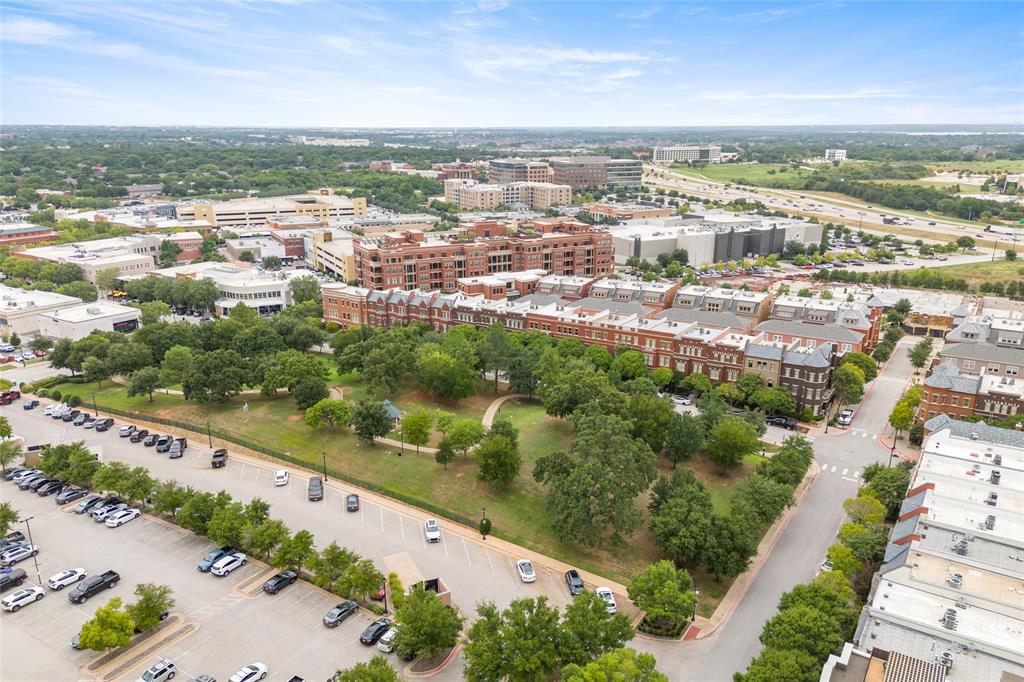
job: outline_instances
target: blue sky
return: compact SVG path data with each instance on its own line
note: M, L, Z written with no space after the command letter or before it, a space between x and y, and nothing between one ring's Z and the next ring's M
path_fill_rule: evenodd
M527 2L483 0L450 3L233 0L229 2L103 0L19 2L0 0L2 35L2 122L25 124L179 124L265 126L511 126L750 125L872 123L1024 123L1024 3L942 2L636 2Z

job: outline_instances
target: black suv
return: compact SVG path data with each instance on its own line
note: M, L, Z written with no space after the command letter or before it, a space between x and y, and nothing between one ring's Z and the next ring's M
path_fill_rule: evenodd
M211 464L213 468L217 468L224 467L227 461L228 453L226 449L217 449L212 454Z
M79 583L68 595L68 601L74 604L80 604L85 602L89 598L106 589L111 589L115 587L121 578L118 573L112 570L109 570L101 574L88 577Z
M148 430L144 429L137 429L130 435L129 440L132 443L138 443L144 440L149 434Z
M795 430L797 423L795 419L781 416L771 416L766 419L766 422L770 425L772 425L789 430Z
M97 423L95 427L95 431L100 432L108 431L114 424L114 420L111 418L106 418Z
M276 594L282 589L294 583L297 579L297 574L292 571L282 571L265 582L263 586L263 591L269 594Z
M143 441L143 445L146 447L151 447L157 444L160 437L158 434L153 433L148 435Z
M570 593L574 598L584 591L584 584L582 579L577 570L571 569L565 573L564 578Z
M319 501L323 499L323 486L322 479L318 476L314 476L309 479L308 486L308 497L309 501Z
M1 593L11 588L20 586L23 583L27 576L26 572L22 569L11 569L9 572L0 573L0 593Z

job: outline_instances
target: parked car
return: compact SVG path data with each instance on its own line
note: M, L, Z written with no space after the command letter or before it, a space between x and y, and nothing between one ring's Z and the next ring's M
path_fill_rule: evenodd
M32 485L35 484L36 488L43 483L52 479L48 479L45 474L39 473L34 473L28 476L20 477L18 480L18 487L22 490L29 490Z
M93 495L84 499L75 507L74 512L77 514L91 513L95 508L103 503L103 497L99 495Z
M531 561L526 559L521 559L516 562L517 571L522 582L527 583L533 583L536 579L536 573Z
M791 418L778 416L767 417L766 422L771 425L790 430L794 430L797 424L796 420Z
M678 395L674 395L670 398L672 403L678 405L690 405L692 401L687 397Z
M359 638L361 643L365 645L373 645L381 638L391 625L390 619L386 618L380 618L369 625L362 633Z
M232 553L235 550L230 546L224 546L209 551L197 565L197 569L201 572L209 572L214 564L219 560L228 554Z
M137 429L129 436L129 441L132 443L138 443L144 440L149 434L148 429Z
M84 568L74 568L62 571L52 576L48 579L47 584L51 590L60 591L69 585L74 584L86 578L86 572Z
M62 421L66 423L70 423L72 422L81 415L81 411L77 409L72 409L64 414L61 418Z
M841 426L849 426L851 423L855 412L851 409L844 409L839 415L837 419L837 424Z
M42 474L39 470L34 468L23 468L11 477L12 481L19 484L22 481L33 476Z
M351 512L355 512L359 510L360 501L359 499L359 495L354 493L346 496L346 511Z
M11 481L14 477L23 472L29 471L31 469L24 467L13 467L5 471L3 475L4 480Z
M217 449L212 453L211 464L212 468L220 468L225 466L228 455L227 449Z
M275 472L274 481L274 486L282 486L287 485L289 479L289 475L288 471L283 469Z
M23 403L23 410L31 410L36 408L41 403L37 400L33 399Z
M14 531L10 533L3 537L2 542L5 543L23 542L26 540L26 536L20 531Z
M22 569L10 569L0 573L0 593L4 592L11 588L20 586L27 577L27 573Z
M44 477L35 477L24 487L21 488L29 490L34 492L47 483L56 482L56 479Z
M229 682L253 682L264 679L267 675L268 669L265 664L257 662L244 667L229 678Z
M87 419L82 426L85 429L94 429L100 422L105 420L99 418L94 418L90 419Z
M83 426L88 422L92 420L92 418L87 412L82 412L76 417L72 423L75 426Z
M380 638L377 644L377 649L385 653L392 653L395 649L395 640L398 630L396 626L391 626Z
M24 606L33 603L42 599L44 595L43 588L36 586L18 591L0 601L0 609L13 612L20 610Z
M598 587L595 591L604 601L606 604L607 610L609 614L615 614L617 610L617 604L613 593L609 587Z
M112 418L106 418L98 421L95 427L96 432L104 432L108 430L113 426L115 422Z
M297 580L297 574L289 570L283 571L273 576L265 582L262 588L265 593L272 594L277 594L279 591L292 584Z
M580 595L584 590L584 583L579 573L576 569L571 569L564 574L564 578L570 594L574 597Z
M156 445L160 437L159 435L154 433L147 436L142 442L145 447L151 447Z
M138 679L137 682L165 682L172 679L175 675L176 671L176 667L173 662L165 658L161 658L158 662L149 667Z
M319 501L323 499L323 484L322 479L318 476L312 476L308 482L307 495L309 501Z
M107 589L113 589L120 582L120 577L118 573L112 570L108 570L101 574L91 576L80 582L76 586L68 595L68 601L74 604L79 604L83 603L100 592Z
M349 599L332 607L323 618L324 625L330 628L336 627L350 616L357 612L358 608L357 604Z
M133 425L124 425L119 430L119 437L128 437L132 435L137 428Z
M161 453L166 453L170 448L173 442L173 438L168 435L163 435L158 438L156 445L156 452Z
M60 492L55 499L58 505L63 505L85 497L88 493L88 491L82 488L67 487Z
M91 515L94 521L99 522L105 522L107 518L120 511L128 509L128 504L121 502L115 503L108 503L101 506L94 510Z
M169 459L181 458L188 447L187 440L184 436L183 437L175 438L168 448L168 455Z
M437 520L433 518L429 518L425 520L424 528L425 538L428 543L440 542L441 538L441 532Z
M11 390L0 393L0 404L4 405L11 404L15 400L20 399L21 395L19 391L15 390Z
M36 491L39 496L44 497L61 492L68 485L62 481L52 481L40 486Z
M141 514L141 510L137 508L129 508L111 514L106 518L105 523L107 527L114 528L119 527L135 519Z
M210 572L219 577L225 577L238 568L245 565L247 561L246 555L240 552L235 552L226 555L219 559L212 566Z

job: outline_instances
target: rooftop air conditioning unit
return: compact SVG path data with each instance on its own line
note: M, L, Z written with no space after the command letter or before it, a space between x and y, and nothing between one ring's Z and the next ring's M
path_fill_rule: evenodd
M994 454L993 464L998 466L1002 464L1002 455L1000 454Z
M949 651L941 653L939 661L942 666L948 670L952 668L953 664L953 656Z
M985 530L993 530L997 518L993 515L988 515L985 520L984 524Z
M89 307L86 309L88 314L93 315L99 315L101 311L98 307Z
M948 582L950 586L958 589L962 586L963 580L962 574L956 573L949 577Z
M979 437L977 433L975 432L971 432L970 437L971 441L977 441Z
M999 470L993 470L990 474L990 483L993 485L1000 485L1001 473Z

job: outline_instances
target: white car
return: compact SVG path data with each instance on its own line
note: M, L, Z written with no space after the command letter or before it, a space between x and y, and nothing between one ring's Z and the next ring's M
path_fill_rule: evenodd
M211 568L211 573L217 576L222 577L226 576L239 567L244 566L247 562L246 555L240 552L237 552L227 555L218 560Z
M44 590L40 587L34 586L23 590L19 590L0 601L0 609L15 612L21 609L24 605L36 602L42 599L44 595Z
M11 478L12 482L19 483L23 480L32 476L37 475L41 473L38 469L27 469L27 470L20 472Z
M268 669L265 664L257 662L249 665L241 669L229 678L229 682L253 682L264 679L267 675Z
M283 486L288 484L289 478L289 474L287 470L279 470L275 472L274 479L274 486Z
M119 503L114 505L104 505L92 512L93 519L97 522L102 522L112 515L129 508L126 503Z
M394 626L387 630L387 632L378 641L376 646L379 651L386 653L392 653L395 649L395 638L398 632L397 627Z
M105 521L107 527L114 528L118 527L140 516L141 510L137 508L129 508L110 514Z
M601 597L606 604L607 610L609 614L615 614L617 610L617 604L613 593L611 589L607 587L598 587L595 591L597 595Z
M690 398L682 396L674 395L670 398L672 403L678 405L690 405L691 401Z
M32 353L26 352L20 355L18 359L26 362L31 361L37 359Z
M521 559L516 562L517 571L522 582L527 583L533 583L536 579L536 573L531 561L526 559Z
M38 552L38 547L34 545L29 545L25 544L9 548L0 555L0 566L4 566L9 567L20 561L36 555Z
M441 538L441 532L437 520L433 518L428 518L425 522L424 530L426 542L431 543L440 542Z
M138 678L137 682L165 682L172 679L175 675L176 671L176 667L173 662L165 658L161 658L160 660L149 668Z
M125 425L119 429L119 437L127 437L131 436L136 429L135 425Z
M53 412L59 407L63 406L63 404L54 404L47 406L44 410L43 414L47 416L52 416Z
M82 580L86 577L86 572L84 568L68 569L54 575L48 579L47 583L51 590L59 591L70 585Z

